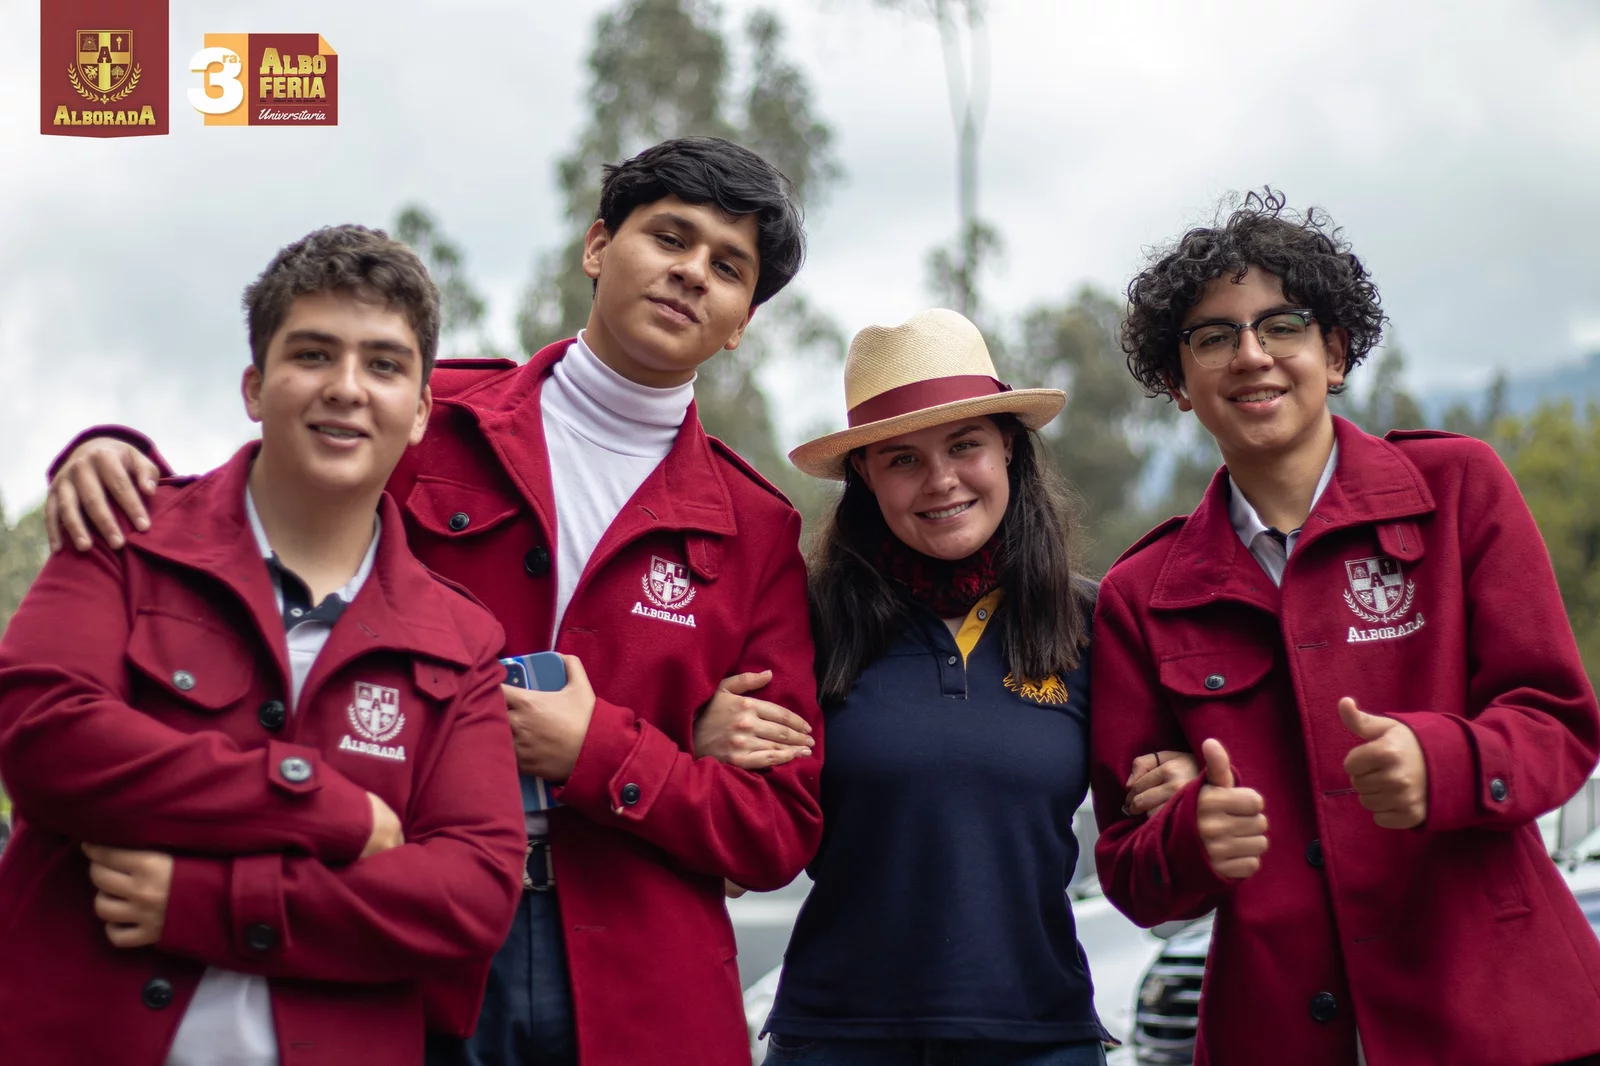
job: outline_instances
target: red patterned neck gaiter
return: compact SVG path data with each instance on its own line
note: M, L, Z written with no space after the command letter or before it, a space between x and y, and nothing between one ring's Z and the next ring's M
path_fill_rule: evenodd
M891 533L886 534L880 547L878 565L881 572L907 589L914 600L931 610L941 618L961 618L986 594L998 587L999 581L995 563L1001 540L1001 532L998 527L990 540L970 556L952 561L927 556L909 547Z

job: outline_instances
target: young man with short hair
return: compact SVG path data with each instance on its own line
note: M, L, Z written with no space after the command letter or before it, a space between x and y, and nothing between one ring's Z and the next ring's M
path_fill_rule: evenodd
M692 401L696 367L739 342L754 310L786 285L801 265L804 234L786 179L757 155L718 138L664 142L606 171L599 216L586 235L582 267L596 286L587 329L541 350L525 365L490 360L440 364L428 437L403 460L390 482L418 557L479 595L506 629L509 655L554 648L568 655L569 684L559 692L506 691L521 771L554 784L555 807L529 804L526 890L511 937L496 958L478 1031L464 1046L436 1039L429 1060L437 1064L732 1066L749 1062L734 939L723 899L724 878L755 890L781 887L798 874L820 840L818 778L820 747L798 515L783 497L700 425ZM139 504L126 472L144 470L126 445L101 441L71 460L55 480L49 507L79 544L88 537L77 501L104 530L104 479L121 505L137 515ZM697 722L724 721L739 706L761 714L754 750L730 765L698 758Z
M1193 514L1162 525L1124 554L1100 586L1094 641L1093 778L1102 836L1096 852L1108 897L1143 926L1217 911L1198 1032L1197 1064L1292 1062L1300 1066L1545 1066L1600 1052L1600 944L1545 851L1534 819L1574 795L1600 755L1600 720L1539 532L1506 468L1485 443L1436 431L1393 432L1381 440L1330 414L1327 401L1378 340L1384 319L1372 278L1320 212L1297 216L1272 192L1252 196L1222 224L1189 231L1131 283L1124 341L1132 371L1153 395L1169 395L1214 437L1226 462ZM1124 769L1140 754L1168 747L1202 751L1206 771L1156 815L1123 815Z
M501 629L482 607L429 573L406 549L400 510L383 488L405 449L422 438L432 406L428 383L438 337L438 293L416 255L380 232L349 226L320 230L281 251L245 295L253 360L242 378L245 407L262 434L216 471L156 488L148 531L127 535L128 549L53 554L0 640L0 773L16 800L19 828L0 865L0 1046L7 1061L69 1065L263 1066L422 1061L427 1018L472 1018L488 961L511 923L523 853L513 750L503 726Z

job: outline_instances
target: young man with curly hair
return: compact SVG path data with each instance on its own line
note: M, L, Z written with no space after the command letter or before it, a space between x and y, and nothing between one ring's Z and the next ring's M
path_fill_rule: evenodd
M1188 231L1131 282L1123 341L1131 370L1153 396L1168 396L1212 434L1226 461L1194 513L1159 526L1123 555L1100 586L1093 648L1093 779L1102 834L1096 853L1107 896L1141 925L1217 913L1198 1031L1198 1064L1292 1062L1300 1066L1550 1066L1600 1052L1600 945L1546 852L1533 820L1574 795L1600 756L1600 718L1538 530L1506 468L1483 442L1436 431L1394 432L1379 440L1329 412L1328 401L1378 341L1384 319L1370 274L1321 211L1293 214L1272 191L1250 197L1221 224ZM1205 774L1151 816L1123 814L1124 770L1140 754L1177 747L1202 752Z
M755 310L793 279L804 257L803 221L786 177L753 152L719 138L666 141L605 170L598 215L585 236L581 267L595 284L587 328L538 351L522 366L505 360L443 361L434 377L428 436L402 458L386 488L399 504L410 546L427 565L472 590L504 626L510 656L552 649L564 653L569 683L557 692L504 689L520 770L555 787L525 790L527 846L522 896L511 933L494 960L480 1017L434 1016L429 1066L740 1066L750 1060L733 935L724 901L725 879L752 889L778 889L798 875L820 841L819 761L820 741L798 514L785 498L700 424L692 397L697 366L739 344ZM107 495L140 525L140 482L153 474L144 439L121 429L76 448L56 474L46 509L80 550L92 542L86 518L115 546L123 539Z

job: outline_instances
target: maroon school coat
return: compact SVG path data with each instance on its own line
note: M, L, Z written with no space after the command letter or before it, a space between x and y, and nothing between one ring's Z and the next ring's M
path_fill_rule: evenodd
M1486 444L1441 432L1398 432L1381 441L1336 418L1339 464L1275 588L1228 522L1228 483L1220 471L1197 510L1154 531L1122 557L1100 587L1093 650L1093 783L1102 835L1096 851L1103 887L1117 906L1142 925L1218 910L1203 995L1197 1063L1352 1066L1358 1025L1369 1066L1536 1066L1600 1051L1600 944L1546 853L1533 819L1575 794L1600 754L1600 721L1540 535L1509 473ZM1235 884L1213 874L1196 832L1198 781L1150 819L1120 814L1127 768L1140 753L1169 748L1197 750L1208 736L1223 741L1239 780L1264 796L1270 846L1257 875ZM1406 832L1378 828L1353 792L1342 762L1359 741L1343 727L1336 704L1345 695L1367 712L1397 717L1415 731L1427 762L1429 813L1424 827Z
M821 748L798 514L781 495L703 428L691 406L673 447L615 519L590 558L563 619L554 649L580 657L598 696L594 715L575 767L551 816L552 854L574 996L580 1062L585 1066L746 1066L749 1057L734 937L724 901L723 877L758 891L787 885L811 858L820 839L819 775ZM389 485L405 513L412 548L430 567L468 587L489 606L506 630L508 653L522 654L551 647L556 585L555 514L539 399L541 384L570 341L545 347L522 367L501 360L439 365L432 380L436 405L427 436L401 463ZM798 713L814 725L815 755L769 771L750 772L691 755L693 718L727 675L763 668L774 671L772 683L755 694Z
M692 405L672 449L614 520L591 557L563 619L554 650L580 656L598 699L576 766L551 817L552 853L574 997L580 1062L587 1066L748 1066L749 1055L734 937L723 894L724 877L757 891L781 887L797 877L820 843L821 716L817 707L799 516L785 498L725 445L705 433ZM408 451L387 486L403 512L412 551L433 570L465 586L490 608L505 630L507 654L550 649L556 590L555 513L539 398L541 384L571 342L548 345L523 366L502 360L442 361L431 378L435 406L425 441ZM775 672L771 684L754 694L797 712L813 726L813 757L754 773L691 755L693 720L725 676L764 668ZM89 435L119 435L158 457L147 438L121 427L94 427L69 444L63 456Z
M286 709L291 685L283 623L243 502L253 443L213 473L159 488L148 533L130 533L128 549L53 554L0 640L0 774L14 798L20 825L0 863L0 1061L32 1064L160 1066L206 964L269 976L282 1066L422 1062L425 980L435 1026L475 1014L487 961L510 926L522 874L522 819L495 655L503 633L486 611L428 573L405 549L399 508L384 497L384 530L370 577L334 627L308 678L297 709ZM149 949L114 949L96 916L82 840L177 854L161 943ZM372 858L358 859L371 830L370 790L400 815L407 844Z

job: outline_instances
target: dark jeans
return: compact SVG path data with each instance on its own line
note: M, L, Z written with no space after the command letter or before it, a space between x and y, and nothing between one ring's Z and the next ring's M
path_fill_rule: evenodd
M769 1034L767 1063L806 1066L1105 1066L1104 1049L1098 1041L1063 1044L965 1040L921 1040L817 1038Z
M508 938L493 959L483 1006L475 1033L467 1040L432 1033L428 1036L426 1066L577 1066L572 1000L558 903L555 891L524 891Z

